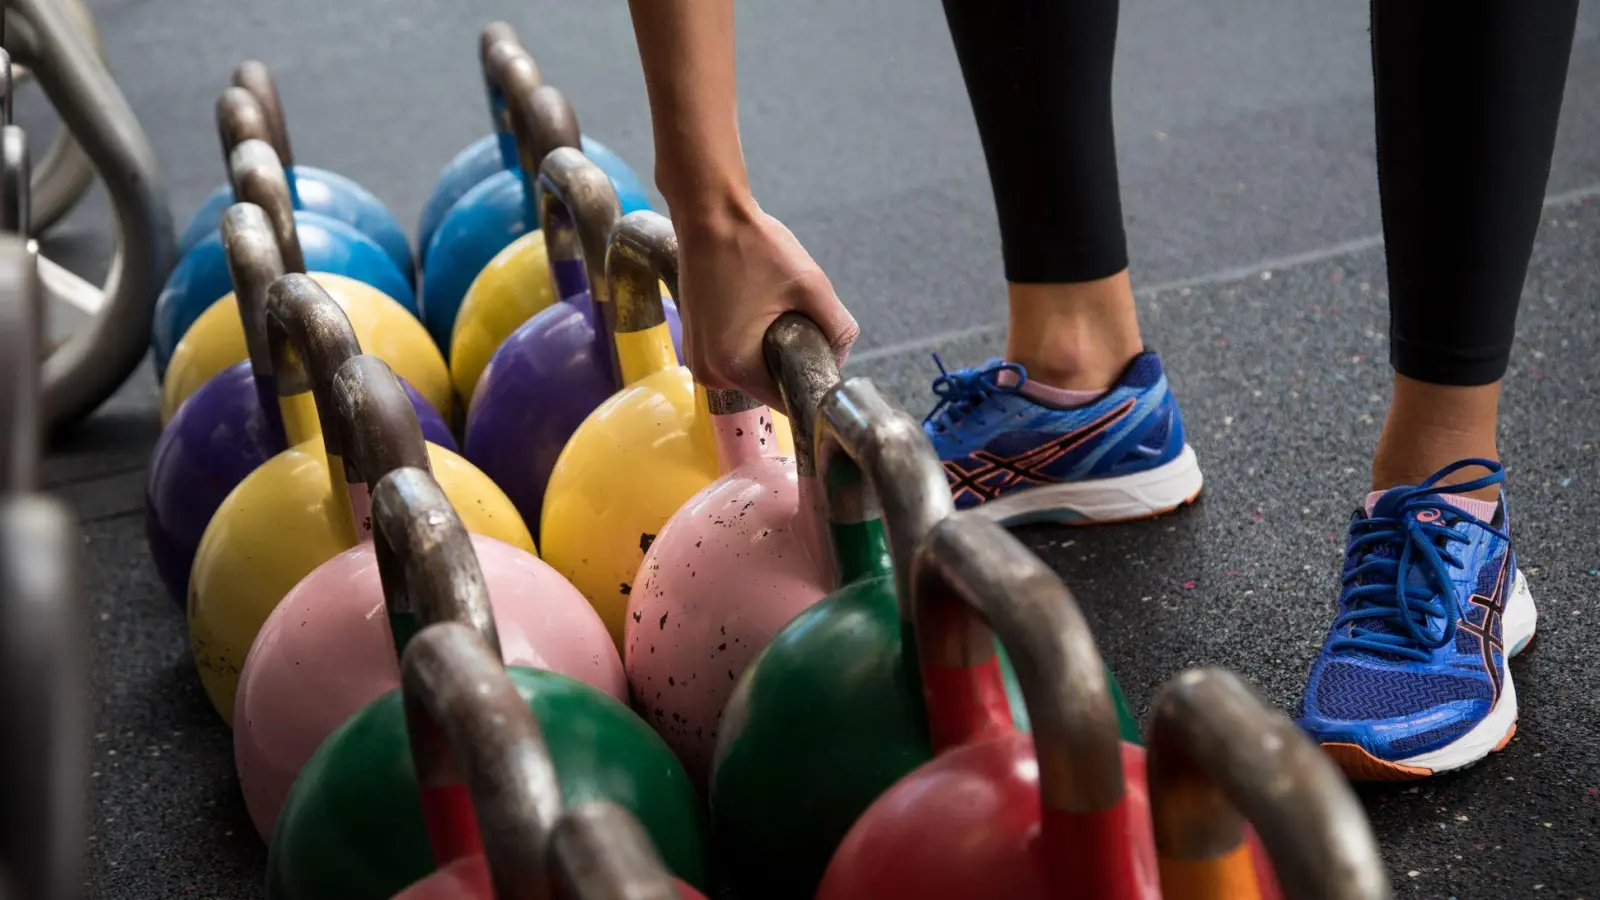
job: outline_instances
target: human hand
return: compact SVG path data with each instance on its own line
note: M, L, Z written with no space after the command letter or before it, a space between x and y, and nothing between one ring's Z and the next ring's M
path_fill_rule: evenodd
M764 363L763 340L767 328L782 314L792 310L808 316L824 333L841 367L859 333L858 325L838 297L826 275L787 227L760 209L752 198L715 212L689 215L676 222L679 242L679 279L684 360L699 382L711 388L744 390L774 409L784 410L780 394Z

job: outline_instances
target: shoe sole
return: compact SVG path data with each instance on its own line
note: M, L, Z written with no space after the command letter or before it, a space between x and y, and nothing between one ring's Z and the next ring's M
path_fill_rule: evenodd
M1077 526L1110 524L1148 519L1169 513L1195 500L1203 488L1203 478L1193 448L1186 444L1179 456L1167 463L1149 470L1128 475L1030 487L989 501L974 508L975 512L1004 526L1046 523Z
M1379 759L1359 745L1350 743L1323 743L1322 748L1353 781L1411 781L1469 767L1507 746L1516 732L1518 716L1517 698L1509 662L1526 648L1536 634L1537 612L1524 576L1518 570L1506 605L1502 622L1502 634L1510 646L1502 661L1502 692L1495 705L1483 721L1445 747L1394 762Z

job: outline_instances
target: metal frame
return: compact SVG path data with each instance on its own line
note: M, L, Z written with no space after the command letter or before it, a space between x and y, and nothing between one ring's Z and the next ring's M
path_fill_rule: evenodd
M39 273L49 294L92 315L92 322L55 350L44 364L44 409L46 426L51 429L86 416L109 398L141 363L148 348L155 302L175 259L175 232L153 151L138 122L72 10L58 0L9 0L6 12L5 48L36 77L68 130L91 161L111 197L117 221L118 240L105 285L99 289L41 256Z

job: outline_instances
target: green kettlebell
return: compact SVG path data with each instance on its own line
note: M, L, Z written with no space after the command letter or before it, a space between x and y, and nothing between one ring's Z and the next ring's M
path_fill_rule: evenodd
M268 858L267 900L387 900L436 869L425 823L450 811L431 807L419 794L402 688L375 699L326 739L299 774L280 814ZM661 738L623 703L575 679L542 670L508 666L509 677L544 731L565 802L574 806L590 801L613 801L639 819L673 874L696 887L706 883L703 811L687 775ZM374 541L385 592L403 592L421 627L444 620L475 625L499 656L487 590L467 532L432 476L417 468L399 468L384 477L373 491Z
M911 418L885 401L870 381L855 377L830 390L818 409L814 451L841 588L794 618L745 671L723 713L710 786L711 823L719 861L718 886L733 896L780 900L812 897L833 852L858 817L884 790L933 756L908 605L910 564L917 544L932 526L953 512L947 483L929 442ZM1004 715L1008 701L1018 729L1029 730L1021 694L1006 654L996 645L1003 687L973 714ZM1137 741L1139 730L1120 688L1108 672L1124 740ZM805 388L780 383L786 399Z

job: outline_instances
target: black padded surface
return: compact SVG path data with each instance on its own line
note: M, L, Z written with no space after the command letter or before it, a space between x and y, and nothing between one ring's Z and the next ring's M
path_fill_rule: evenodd
M1280 704L1292 705L1331 611L1344 519L1361 494L1388 387L1364 3L1156 0L1125 5L1116 85L1124 194L1145 326L1166 360L1209 482L1203 503L1163 522L1089 530L1024 530L1084 601L1106 654L1137 704L1183 666L1219 663L1247 674ZM1541 612L1540 637L1514 668L1524 716L1510 747L1474 770L1421 785L1362 790L1400 896L1477 898L1594 897L1600 890L1599 676L1584 654L1599 614L1600 554L1588 513L1600 499L1597 349L1600 223L1600 12L1584 8L1545 215L1502 415L1518 546ZM870 375L916 414L926 409L927 350L968 364L1000 349L999 252L979 148L938 6L909 0L742 0L740 7L743 137L762 204L789 223L826 267L865 328L852 373ZM568 93L587 130L651 173L649 116L625 5L471 0L289 0L257 5L98 0L93 5L119 81L154 143L180 224L221 177L211 106L233 63L255 55L276 67L300 160L356 177L412 224L439 167L488 126L476 82L475 31L497 16L515 22L551 81ZM142 546L143 469L156 434L154 378L146 366L98 416L62 438L48 463L51 481L83 514L96 622L94 809L87 879L94 898L258 898L265 853L244 814L232 773L229 736L206 704L190 662L179 610L164 597ZM103 196L96 192L46 243L57 260L97 273L109 244ZM42 145L47 119L25 101L20 114Z

